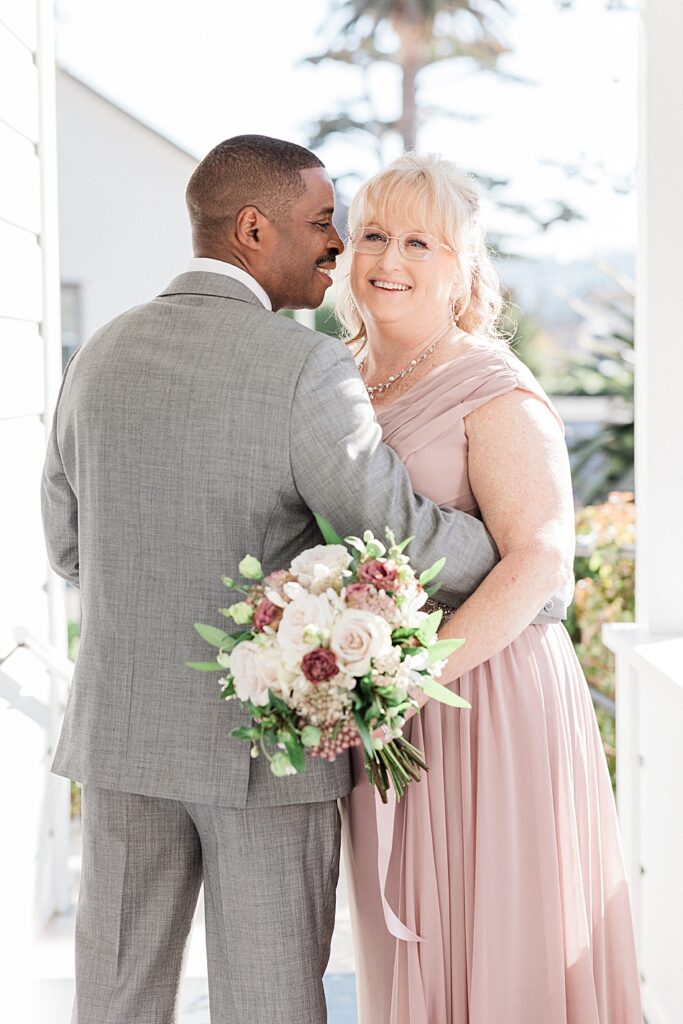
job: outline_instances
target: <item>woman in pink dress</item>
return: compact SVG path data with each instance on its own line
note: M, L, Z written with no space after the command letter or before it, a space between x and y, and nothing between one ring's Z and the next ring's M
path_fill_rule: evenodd
M561 421L537 381L496 334L502 301L480 227L477 191L471 178L447 160L408 154L369 181L354 200L349 215L348 276L343 283L339 313L359 347L358 366L375 405L384 435L408 467L416 492L483 518L499 549L502 560L473 596L442 625L441 636L467 638L441 677L471 703L471 710L457 711L431 700L406 724L405 733L425 754L430 770L392 811L379 807L357 756L357 786L344 802L345 850L356 954L359 1024L643 1024L630 909L612 791L589 692L567 632L562 624L530 625L551 594L571 583L574 537L571 483Z

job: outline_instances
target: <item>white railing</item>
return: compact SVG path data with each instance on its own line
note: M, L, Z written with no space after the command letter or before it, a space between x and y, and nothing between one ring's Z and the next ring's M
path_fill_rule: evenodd
M611 624L603 628L603 639L616 658L617 803L637 941L645 1013L650 1024L678 1024L683 1006L683 974L680 969L683 946L683 757L680 746L683 735L683 637L655 636L636 624Z
M48 781L48 838L51 848L51 855L48 859L49 868L50 902L53 911L64 913L70 908L69 877L68 865L70 828L70 781L51 774ZM74 666L58 649L34 635L25 626L16 626L11 631L16 646L0 662L4 666L16 651L26 650L39 660L48 670L50 681L49 697L47 702L49 713L46 741L46 755L51 762L60 732Z

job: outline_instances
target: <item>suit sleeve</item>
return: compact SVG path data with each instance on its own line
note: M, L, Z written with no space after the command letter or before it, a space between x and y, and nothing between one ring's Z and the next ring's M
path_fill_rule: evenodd
M78 505L77 498L66 476L58 442L58 422L61 400L70 364L65 369L54 414L41 481L41 511L49 563L57 574L75 586L79 587Z
M309 355L298 380L291 415L290 454L293 477L300 496L309 508L329 521L340 535L361 534L368 529L381 539L388 525L399 539L414 536L408 551L418 574L443 556L447 560L440 577L439 599L457 608L471 595L499 559L495 543L479 520L462 512L439 507L423 496L414 494L408 473L397 455L381 441L381 430L350 353L332 340L321 344Z

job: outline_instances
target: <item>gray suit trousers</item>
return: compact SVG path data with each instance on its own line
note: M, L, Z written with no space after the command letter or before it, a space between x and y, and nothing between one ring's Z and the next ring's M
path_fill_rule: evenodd
M173 800L87 786L82 787L83 861L76 925L76 994L71 1024L172 1024L178 1020L178 995L190 930L202 880L204 884L211 1024L323 1024L327 1019L322 977L328 961L335 911L335 893L339 867L340 824L336 801L240 809Z

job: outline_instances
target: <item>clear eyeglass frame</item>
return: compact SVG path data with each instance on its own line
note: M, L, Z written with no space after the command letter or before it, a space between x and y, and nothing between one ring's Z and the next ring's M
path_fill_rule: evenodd
M404 232L401 236L393 236L380 229L363 226L355 231L349 238L353 250L366 255L380 255L385 251L391 240L397 240L399 252L407 260L424 261L432 259L442 247L450 252L454 252L452 248L445 243L440 242L431 234L419 231ZM434 248L420 249L411 249L406 246L406 240L416 237L432 243ZM379 242L364 242L362 237L367 231L382 236L384 240L383 245Z

